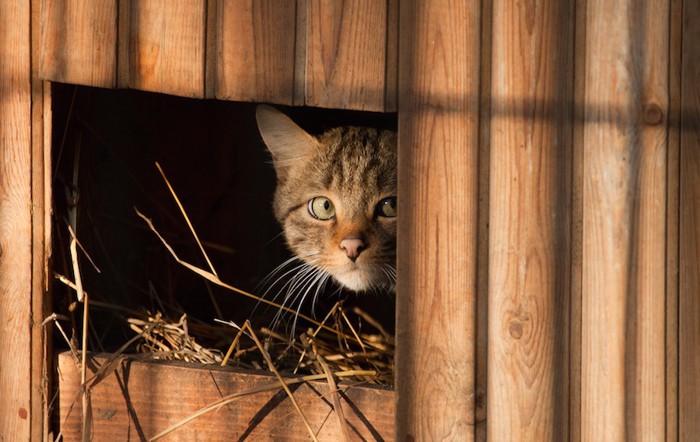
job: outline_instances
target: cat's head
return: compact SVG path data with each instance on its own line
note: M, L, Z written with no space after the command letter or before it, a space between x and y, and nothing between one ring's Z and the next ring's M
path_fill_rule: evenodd
M329 130L316 138L307 133L286 116L272 107L262 105L257 108L256 116L260 133L272 156L277 178L277 186L274 199L274 212L283 229L286 242L293 253L305 262L328 273L341 285L354 291L362 291L377 288L394 289L395 277L397 166L396 133L361 127L341 127Z

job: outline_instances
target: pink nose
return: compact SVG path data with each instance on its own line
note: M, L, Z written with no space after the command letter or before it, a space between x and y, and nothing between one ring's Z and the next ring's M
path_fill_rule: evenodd
M345 250L347 257L354 261L355 261L361 252L366 248L365 243L361 239L355 238L344 238L340 243L340 248Z

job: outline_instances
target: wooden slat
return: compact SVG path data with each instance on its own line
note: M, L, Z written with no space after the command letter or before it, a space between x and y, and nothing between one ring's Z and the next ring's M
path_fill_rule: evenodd
M41 0L31 0L31 83L32 105L31 138L32 170L31 174L32 238L32 285L31 306L32 312L31 335L31 407L30 411L31 431L30 440L48 440L49 426L49 410L50 394L49 387L52 383L53 375L50 365L53 359L49 357L50 353L50 328L42 325L43 320L53 308L48 297L50 276L49 269L49 259L51 255L51 216L52 212L51 169L52 112L50 83L40 80L41 47L41 19Z
M700 107L700 85L698 81L700 70L700 1L694 0L685 0L683 4L682 87L680 165L680 214L679 309L680 313L679 334L679 438L683 441L695 440L700 432L700 319Z
M576 4L575 18L574 101L574 139L572 173L571 218L571 277L569 331L570 336L569 355L569 364L570 368L569 377L569 441L581 441L581 402L582 308L583 237L583 203L584 143L585 99L586 15L586 0L578 0Z
M669 2L660 1L641 4L633 1L608 2L597 0L587 0L585 64L584 191L582 342L582 440L638 440L642 437L661 441L665 436L665 320L667 143Z
M320 0L308 0L305 76L305 104L312 106L375 111L383 111L385 107L387 44L387 0L359 0L351 2L331 2Z
M310 9L309 4L310 0L296 0L297 7L296 18L295 53L295 66L293 100L293 105L302 106L305 104L306 94L306 71L307 43L308 31L309 13Z
M216 97L220 99L243 101L258 101L291 105L293 100L295 51L296 7L292 1L282 2L275 0L221 0L218 8Z
M669 65L669 126L668 143L667 234L666 311L666 442L674 442L679 440L678 426L679 334L679 252L680 158L681 80L682 20L683 4L682 0L671 0L670 20Z
M142 440L150 438L224 396L276 382L276 378L268 374L243 373L217 367L205 368L176 363L126 362L90 390L93 440ZM306 441L309 437L302 420L283 391L277 389L246 396L194 420L167 436L162 440L204 440L208 441L265 440ZM381 389L338 384L342 394L341 403L353 437L359 440L391 440L393 428L393 392ZM290 388L320 441L342 440L338 420L334 413L327 382L315 382ZM73 357L67 352L58 356L61 431L66 441L80 440L82 410L79 404L80 375ZM101 365L106 359L102 357L97 360Z
M481 20L481 57L480 70L479 149L478 158L479 190L477 216L477 282L476 319L476 344L475 387L476 391L475 406L476 427L475 432L475 441L484 442L488 440L487 427L488 352L488 344L489 252L489 235L490 153L491 95L492 41L493 37L492 30L493 4L491 0L482 1Z
M29 2L18 0L0 0L0 300L0 316L2 323L0 330L0 351L3 355L0 367L0 435L20 441L30 440L32 414L31 397L31 324L32 262L31 167L32 163L31 146L31 61L30 6Z
M398 99L398 60L399 6L399 0L387 0L387 16L386 71L385 96L385 101L384 112L396 112Z
M167 0L124 0L126 4L119 12L127 17L120 17L120 26L127 29L120 29L119 52L119 78L124 83L119 86L189 97L204 97L205 50L206 0L179 0L175 2Z
M475 331L478 174L477 170L479 97L479 32L480 6L478 2L452 2L445 0L407 0L400 2L399 95L399 204L402 208L398 229L398 274L396 387L397 395L397 421L396 440L473 440L475 432Z
M41 10L42 14L41 21L35 20L33 25L42 27L40 76L51 81L102 87L116 87L117 11L117 0L43 0Z
M570 205L572 158L573 27L574 17L570 3L556 0L544 0L522 4L496 0L493 6L492 101L489 248L489 318L488 435L490 440L567 440L568 427L568 327L570 276Z

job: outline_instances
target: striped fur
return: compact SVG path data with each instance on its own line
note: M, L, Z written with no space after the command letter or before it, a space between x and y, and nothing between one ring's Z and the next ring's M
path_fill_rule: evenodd
M395 283L396 218L377 216L376 205L385 198L397 196L397 159L396 136L394 132L361 127L341 127L332 129L317 137L311 137L280 112L267 106L260 106L257 113L259 129L272 156L278 179L274 202L275 214L282 226L288 246L298 258L323 274L329 275L344 287L356 291L379 289L393 290ZM320 196L330 199L335 207L335 217L325 221L314 218L309 212L309 200ZM355 260L350 259L339 243L345 238L359 238L366 246ZM314 279L319 281L327 279L320 276Z

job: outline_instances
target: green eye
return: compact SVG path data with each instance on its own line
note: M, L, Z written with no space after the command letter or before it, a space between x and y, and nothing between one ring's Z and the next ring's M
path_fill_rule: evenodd
M396 197L388 197L383 199L377 204L376 209L376 216L389 217L397 217L397 201Z
M314 198L309 201L308 206L308 210L311 215L316 219L321 220L329 220L335 216L335 209L333 203L329 199L325 197L320 196Z

